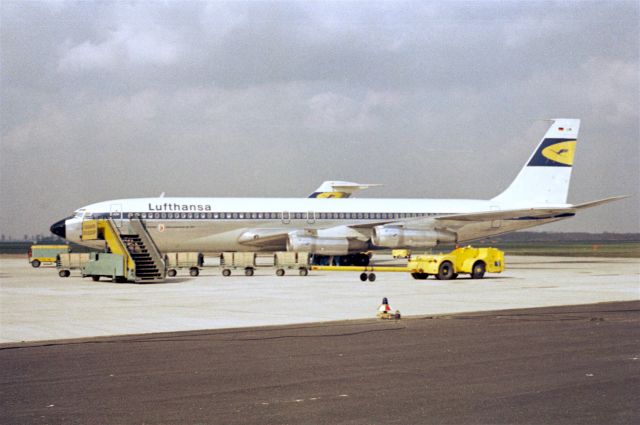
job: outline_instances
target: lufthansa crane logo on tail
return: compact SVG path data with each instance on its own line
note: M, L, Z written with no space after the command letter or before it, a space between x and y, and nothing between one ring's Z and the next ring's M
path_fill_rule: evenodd
M315 192L311 195L308 197L313 198L347 198L348 194L344 192L339 192L335 191L337 192Z
M573 164L576 145L576 140L562 139L545 139L528 165L531 166L560 166L571 167Z
M562 164L571 166L573 163L574 155L575 151L576 141L568 141L564 142L561 142L547 147L542 150L542 155L548 159Z

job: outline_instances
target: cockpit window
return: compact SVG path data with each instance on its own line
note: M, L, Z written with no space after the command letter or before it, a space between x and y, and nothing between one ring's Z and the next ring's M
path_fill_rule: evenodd
M82 218L84 216L85 212L85 210L77 210L76 212L75 210L74 217L77 218Z

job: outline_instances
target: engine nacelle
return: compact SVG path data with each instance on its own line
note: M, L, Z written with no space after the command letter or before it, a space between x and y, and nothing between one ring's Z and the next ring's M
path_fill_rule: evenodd
M287 251L306 252L315 254L332 255L345 255L351 252L366 249L367 245L365 242L354 240L353 241L346 238L319 238L315 236L290 234L287 241Z
M441 243L454 243L458 240L456 233L438 230L428 230L406 229L400 227L390 226L378 226L373 228L372 242L376 246L390 248L428 248L433 247Z

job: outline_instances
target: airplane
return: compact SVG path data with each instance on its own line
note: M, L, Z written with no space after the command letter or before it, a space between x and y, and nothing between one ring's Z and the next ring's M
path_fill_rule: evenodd
M566 203L580 123L580 119L553 119L543 138L513 181L506 189L491 199L374 199L342 198L331 200L315 198L204 198L176 197L121 199L96 203L79 208L70 216L51 225L51 232L71 242L97 248L105 248L96 241L83 241L81 237L82 222L87 219L110 218L118 225L131 218L139 218L161 252L285 251L308 252L319 258L339 255L342 265L367 265L369 261L368 251L379 249L424 249L443 244L462 243L554 222L572 217L579 211L624 198L619 196L574 205Z
M341 181L325 181L312 193L307 197L312 198L348 198L355 192L373 187L382 186L379 184L362 184L353 182Z

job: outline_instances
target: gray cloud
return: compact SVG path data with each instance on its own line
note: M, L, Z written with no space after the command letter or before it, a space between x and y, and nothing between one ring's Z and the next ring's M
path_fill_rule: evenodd
M546 229L604 231L639 231L640 142L638 84L639 16L638 2L453 2L305 3L301 2L29 3L6 1L1 6L1 144L0 148L1 232L6 234L45 233L50 222L89 202L121 197L152 196L164 191L173 195L216 196L303 196L325 179L349 179L386 185L361 196L400 197L489 197L499 192L516 174L546 127L535 119L562 116L584 119L569 200L579 202L626 192L634 197Z

